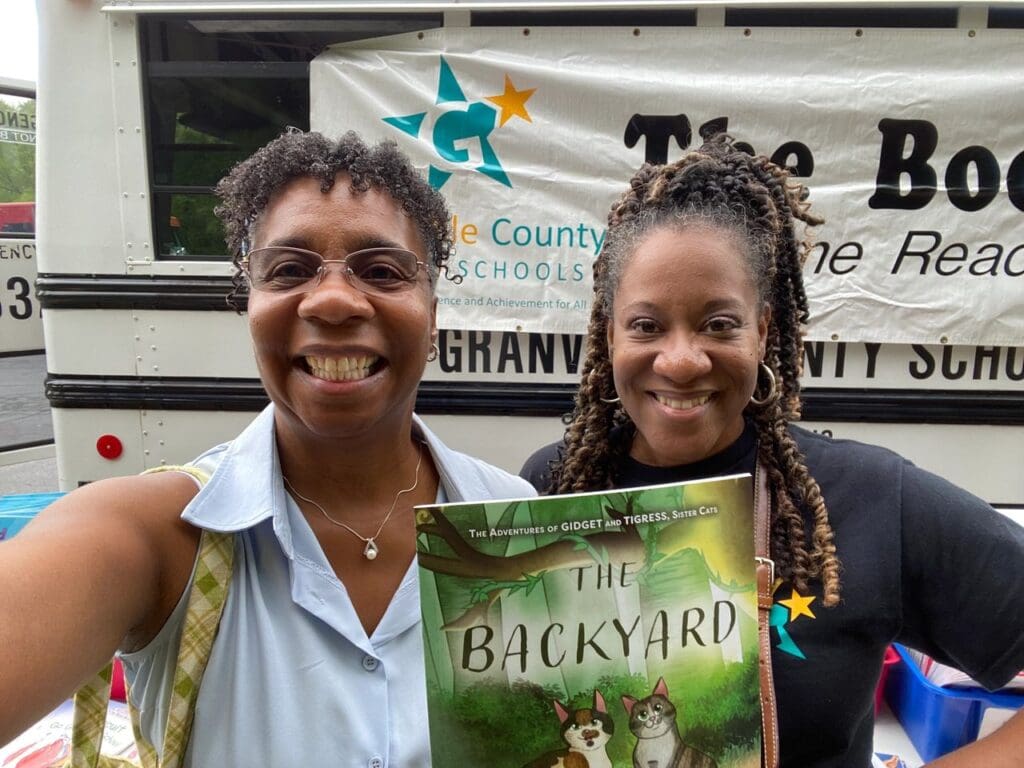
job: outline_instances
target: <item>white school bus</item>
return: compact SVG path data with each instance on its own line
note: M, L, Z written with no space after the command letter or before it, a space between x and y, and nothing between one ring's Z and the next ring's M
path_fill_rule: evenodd
M244 319L225 305L231 270L213 210L212 185L235 163L288 126L395 139L451 201L462 286L440 286L441 355L427 370L416 409L450 444L515 471L533 449L560 436L582 362L591 262L603 239L604 212L630 172L646 160L665 160L720 128L795 169L828 219L805 269L814 315L807 342L804 416L807 427L889 446L1000 506L1024 504L1024 276L1024 58L1024 3L747 3L473 0L465 1L55 0L39 4L38 298L45 310L45 348L61 488L183 460L238 433L266 401L251 355Z

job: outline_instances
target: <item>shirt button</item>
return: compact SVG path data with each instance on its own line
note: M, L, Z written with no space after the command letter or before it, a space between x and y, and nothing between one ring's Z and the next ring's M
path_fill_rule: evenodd
M384 768L384 761L380 756L375 756L370 758L368 762L368 768Z
M371 672L376 670L379 665L379 661L371 655L365 655L362 660L362 665L365 670ZM381 759L376 757L371 760L371 764L370 768L381 768L382 763L375 765L372 764L374 759L378 761Z

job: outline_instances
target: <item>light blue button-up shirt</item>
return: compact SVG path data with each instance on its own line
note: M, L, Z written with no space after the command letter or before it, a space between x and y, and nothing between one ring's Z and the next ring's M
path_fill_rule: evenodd
M182 517L198 527L237 532L234 571L220 627L200 691L186 766L276 766L380 768L430 765L417 572L413 561L378 626L368 638L343 585L334 573L304 516L283 488L274 438L272 405L235 440L207 452L194 463L213 472L211 480L186 509ZM140 709L143 732L159 749L186 601L182 599L159 634L145 649L122 656L135 705ZM532 496L535 492L525 481L446 447L416 418L416 429L426 442L440 474L439 501Z

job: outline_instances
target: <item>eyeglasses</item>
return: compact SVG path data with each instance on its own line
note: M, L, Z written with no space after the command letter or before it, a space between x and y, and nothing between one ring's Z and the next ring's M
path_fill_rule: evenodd
M326 259L318 253L300 248L280 246L251 250L239 263L253 289L280 294L304 292L314 289L321 282L329 264L342 264L342 270L351 284L363 292L374 294L387 294L405 290L413 286L420 267L425 266L415 253L401 248L375 247L355 251L343 259Z

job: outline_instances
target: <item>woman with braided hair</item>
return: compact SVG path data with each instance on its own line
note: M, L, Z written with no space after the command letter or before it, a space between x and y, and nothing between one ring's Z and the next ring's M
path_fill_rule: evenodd
M874 690L887 644L896 640L961 668L991 688L1005 684L1024 664L1024 531L980 500L884 449L811 433L792 424L800 415L800 375L808 307L802 279L807 227L820 223L806 199L806 190L766 158L741 152L723 135L671 164L643 166L610 212L605 244L594 266L594 299L581 382L564 440L535 452L520 473L543 493L570 493L681 481L764 469L771 501L770 550L777 574L772 648L782 766L865 768L871 764ZM992 736L942 759L941 765L1016 765L1024 742L1024 715L1019 715Z

